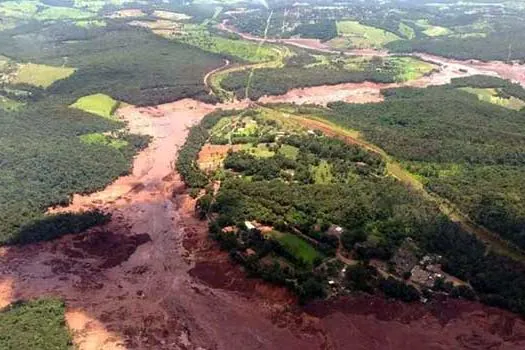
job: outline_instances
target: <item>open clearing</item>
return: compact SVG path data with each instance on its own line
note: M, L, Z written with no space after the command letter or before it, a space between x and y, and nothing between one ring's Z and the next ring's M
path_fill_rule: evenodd
M468 92L477 96L482 101L498 105L506 108L515 110L519 110L525 107L525 102L515 97L505 98L499 96L497 89L489 88L478 88L467 87L463 88L460 88L460 90Z
M361 24L356 21L339 21L337 24L337 30L340 37L332 40L329 43L332 47L340 49L347 48L354 48L358 49L367 48L380 48L391 41L402 40L396 34L377 28Z
M424 19L421 19L414 22L417 26L423 29L423 33L428 36L433 37L448 35L452 33L452 31L446 27L436 26L429 24L428 20Z
M7 111L14 111L18 109L19 107L23 105L23 104L19 102L0 95L0 109Z
M156 10L153 12L153 16L163 19L171 20L175 21L179 21L191 19L192 17L186 14L160 10Z
M93 94L95 95L86 96L79 99L73 104L70 107L78 109L106 118L111 118L114 112L119 106L119 102L108 96L104 94Z
M203 26L192 24L182 24L180 31L174 31L172 35L168 35L169 38L177 40L200 48L206 51L233 56L245 61L253 63L257 63L278 60L279 53L276 49L268 45L259 45L250 41L229 39L224 37L212 34Z
M304 240L297 236L297 235L275 231L271 231L269 235L276 239L287 252L299 260L304 262L309 265L312 265L317 258L321 257L320 253L312 246Z
M128 142L124 140L116 139L110 137L110 136L100 133L93 133L89 134L81 135L80 138L84 143L89 144L93 144L106 145L117 149L121 149L127 146Z
M42 88L46 88L50 86L56 81L68 78L70 76L75 72L75 68L61 67L57 67L31 63L24 64L19 64L10 82L14 84L27 84Z
M6 1L0 3L0 14L6 17L11 17L21 19L31 19L41 21L67 19L86 19L94 16L95 14L89 10L71 7L51 6L48 5L43 2L34 0L23 0L21 1Z

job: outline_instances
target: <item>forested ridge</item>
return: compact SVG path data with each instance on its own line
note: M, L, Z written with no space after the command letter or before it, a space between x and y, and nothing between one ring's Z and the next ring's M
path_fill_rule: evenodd
M209 99L203 83L204 74L209 71L224 64L219 56L204 52L188 45L169 41L143 29L120 24L116 24L102 28L86 30L69 24L60 23L40 28L33 28L21 33L0 32L0 53L17 61L39 63L55 66L64 65L64 57L67 57L67 65L78 69L70 78L56 82L49 88L48 93L66 98L71 102L82 96L98 93L105 93L120 101L136 105L149 105L169 102L186 97Z
M116 148L101 144L87 144L78 137L87 134L112 131L122 128L122 124L95 116L63 106L40 102L12 113L0 110L0 148L2 156L0 167L0 220L1 242L33 242L28 232L35 229L42 230L38 225L48 207L57 204L65 205L69 202L71 194L91 192L101 189L110 181L130 171L130 162L136 151L147 143L147 138L141 137L115 134L115 137L127 142L123 148ZM49 233L40 233L37 237L44 238L49 234L57 237L57 231L67 234L67 228L57 229L64 224L56 222L57 226L42 223ZM75 224L71 222L70 231L79 231L74 229ZM100 216L97 221L103 220Z
M347 269L343 284L346 288L368 292L381 292L387 296L409 301L418 300L420 292L395 278L383 278L367 262L371 259L390 261L408 238L413 239L423 252L442 255L443 270L469 283L474 288L475 294L468 287L436 282L432 289L437 292L445 292L454 297L480 300L485 303L525 314L524 302L525 268L521 262L489 252L482 242L440 213L436 205L394 179L382 175L383 163L373 154L361 150L362 160L354 158L350 163L359 166L347 168L338 166L341 154L335 146L343 142L319 136L286 136L269 148L277 153L273 156L258 157L246 151L229 152L224 161L225 172L206 174L197 167L198 151L210 137L208 132L208 138L189 139L181 151L194 150L178 167L190 166L202 181L187 184L205 187L208 180L221 179L221 188L215 199L209 187L199 201L196 209L205 217L213 212L210 232L222 247L232 252L232 258L246 266L249 271L272 282L286 285L293 290L304 300L325 296L328 291L326 280L337 275L338 264L330 259L340 244L363 264ZM356 114L367 123L374 121L370 113L363 113L366 109L380 107L333 104L329 110L299 106L299 115L326 118L344 126L357 127L345 119ZM300 233L317 242L314 246L321 256L312 255L306 250L290 250L289 237ZM401 89L398 97L390 97L386 105L404 100L410 100L423 91ZM194 130L210 130L220 121L218 114L207 116ZM300 170L310 163L310 169L316 169L324 161L332 175L319 178L316 173ZM245 227L245 222L258 222L272 228L272 233L250 230ZM285 159L279 150L285 145L299 147L296 157ZM325 230L332 224L340 225L343 229L340 243ZM426 91L426 98L444 98L438 91ZM459 94L459 99L479 104L467 94ZM433 293L423 288L421 292L428 298ZM240 229L235 233L224 229L232 226ZM245 255L246 248L253 250L255 254ZM404 111L411 115L415 115L414 108ZM363 173L363 163L371 166ZM456 162L463 161L459 154Z
M126 125L113 118L102 118L68 106L86 95L105 93L117 101L140 105L147 105L173 101L185 97L201 97L210 100L202 80L206 72L223 64L219 57L189 46L169 41L139 28L130 27L116 22L100 28L81 28L65 21L49 24L33 23L11 30L0 31L0 54L15 63L31 63L56 67L66 65L77 69L67 78L56 81L46 88L5 81L0 85L0 98L7 98L19 104L15 110L0 110L0 182L0 243L24 243L53 238L69 232L78 232L93 224L105 222L107 218L99 213L74 216L68 215L49 218L42 215L51 205L67 205L73 193L87 193L99 190L118 177L129 172L133 156L147 145L149 138L119 131Z
M523 187L519 180L524 169L525 137L519 130L523 130L523 114L478 100L475 96L447 87L421 89L398 89L385 91L388 100L383 104L361 106L336 103L330 105L332 111L325 116L335 123L362 131L366 139L380 146L405 164L409 170L419 175L428 189L450 200L474 220L524 248L523 228L525 213L520 199ZM454 87L469 84L480 87L495 86L494 80L479 81L479 76L464 81L454 80ZM524 91L520 87L499 81L503 93L518 96Z

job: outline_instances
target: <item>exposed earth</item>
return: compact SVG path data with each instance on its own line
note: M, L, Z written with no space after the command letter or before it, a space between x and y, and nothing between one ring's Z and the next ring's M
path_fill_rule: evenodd
M231 264L226 253L221 252L207 236L207 223L194 217L194 201L186 194L184 186L173 166L177 150L184 142L188 126L198 122L206 114L219 108L247 108L248 101L212 106L189 99L148 108L124 107L117 114L127 122L131 132L152 135L153 143L136 157L132 174L119 179L104 190L87 196L76 195L68 208L52 208L51 212L84 210L96 208L113 215L110 223L78 235L69 235L55 241L20 247L0 248L0 308L16 300L57 295L65 300L67 307L66 319L78 348L87 350L112 349L406 349L525 349L525 321L511 313L472 302L447 300L410 304L389 301L376 297L358 295L325 302L317 302L301 308L286 290L246 277L239 267ZM381 101L380 84L364 83L296 90L286 95L261 100L267 102L327 103L332 100L345 100L359 103ZM447 60L447 67L437 74L412 84L419 86L448 82L455 73L496 72L506 77L524 78L513 66L478 63L460 63ZM468 65L468 72L459 72L460 66Z

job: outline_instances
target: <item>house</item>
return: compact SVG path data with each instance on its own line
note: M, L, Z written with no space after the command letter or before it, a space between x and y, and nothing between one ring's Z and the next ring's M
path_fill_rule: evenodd
M255 229L256 228L255 225L254 225L250 222L249 221L245 221L245 223L244 223L247 229L250 230L250 231Z

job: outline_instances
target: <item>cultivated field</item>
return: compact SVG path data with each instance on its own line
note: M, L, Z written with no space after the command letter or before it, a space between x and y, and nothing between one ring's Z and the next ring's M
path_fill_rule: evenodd
M76 70L75 68L61 67L57 67L31 63L19 64L16 69L12 74L10 81L13 84L26 84L38 87L47 88L57 81L70 77Z
M507 97L502 97L500 92L494 88L479 88L465 87L460 89L475 95L482 101L488 102L494 104L507 108L515 110L520 110L525 106L525 102L522 100L513 96Z

